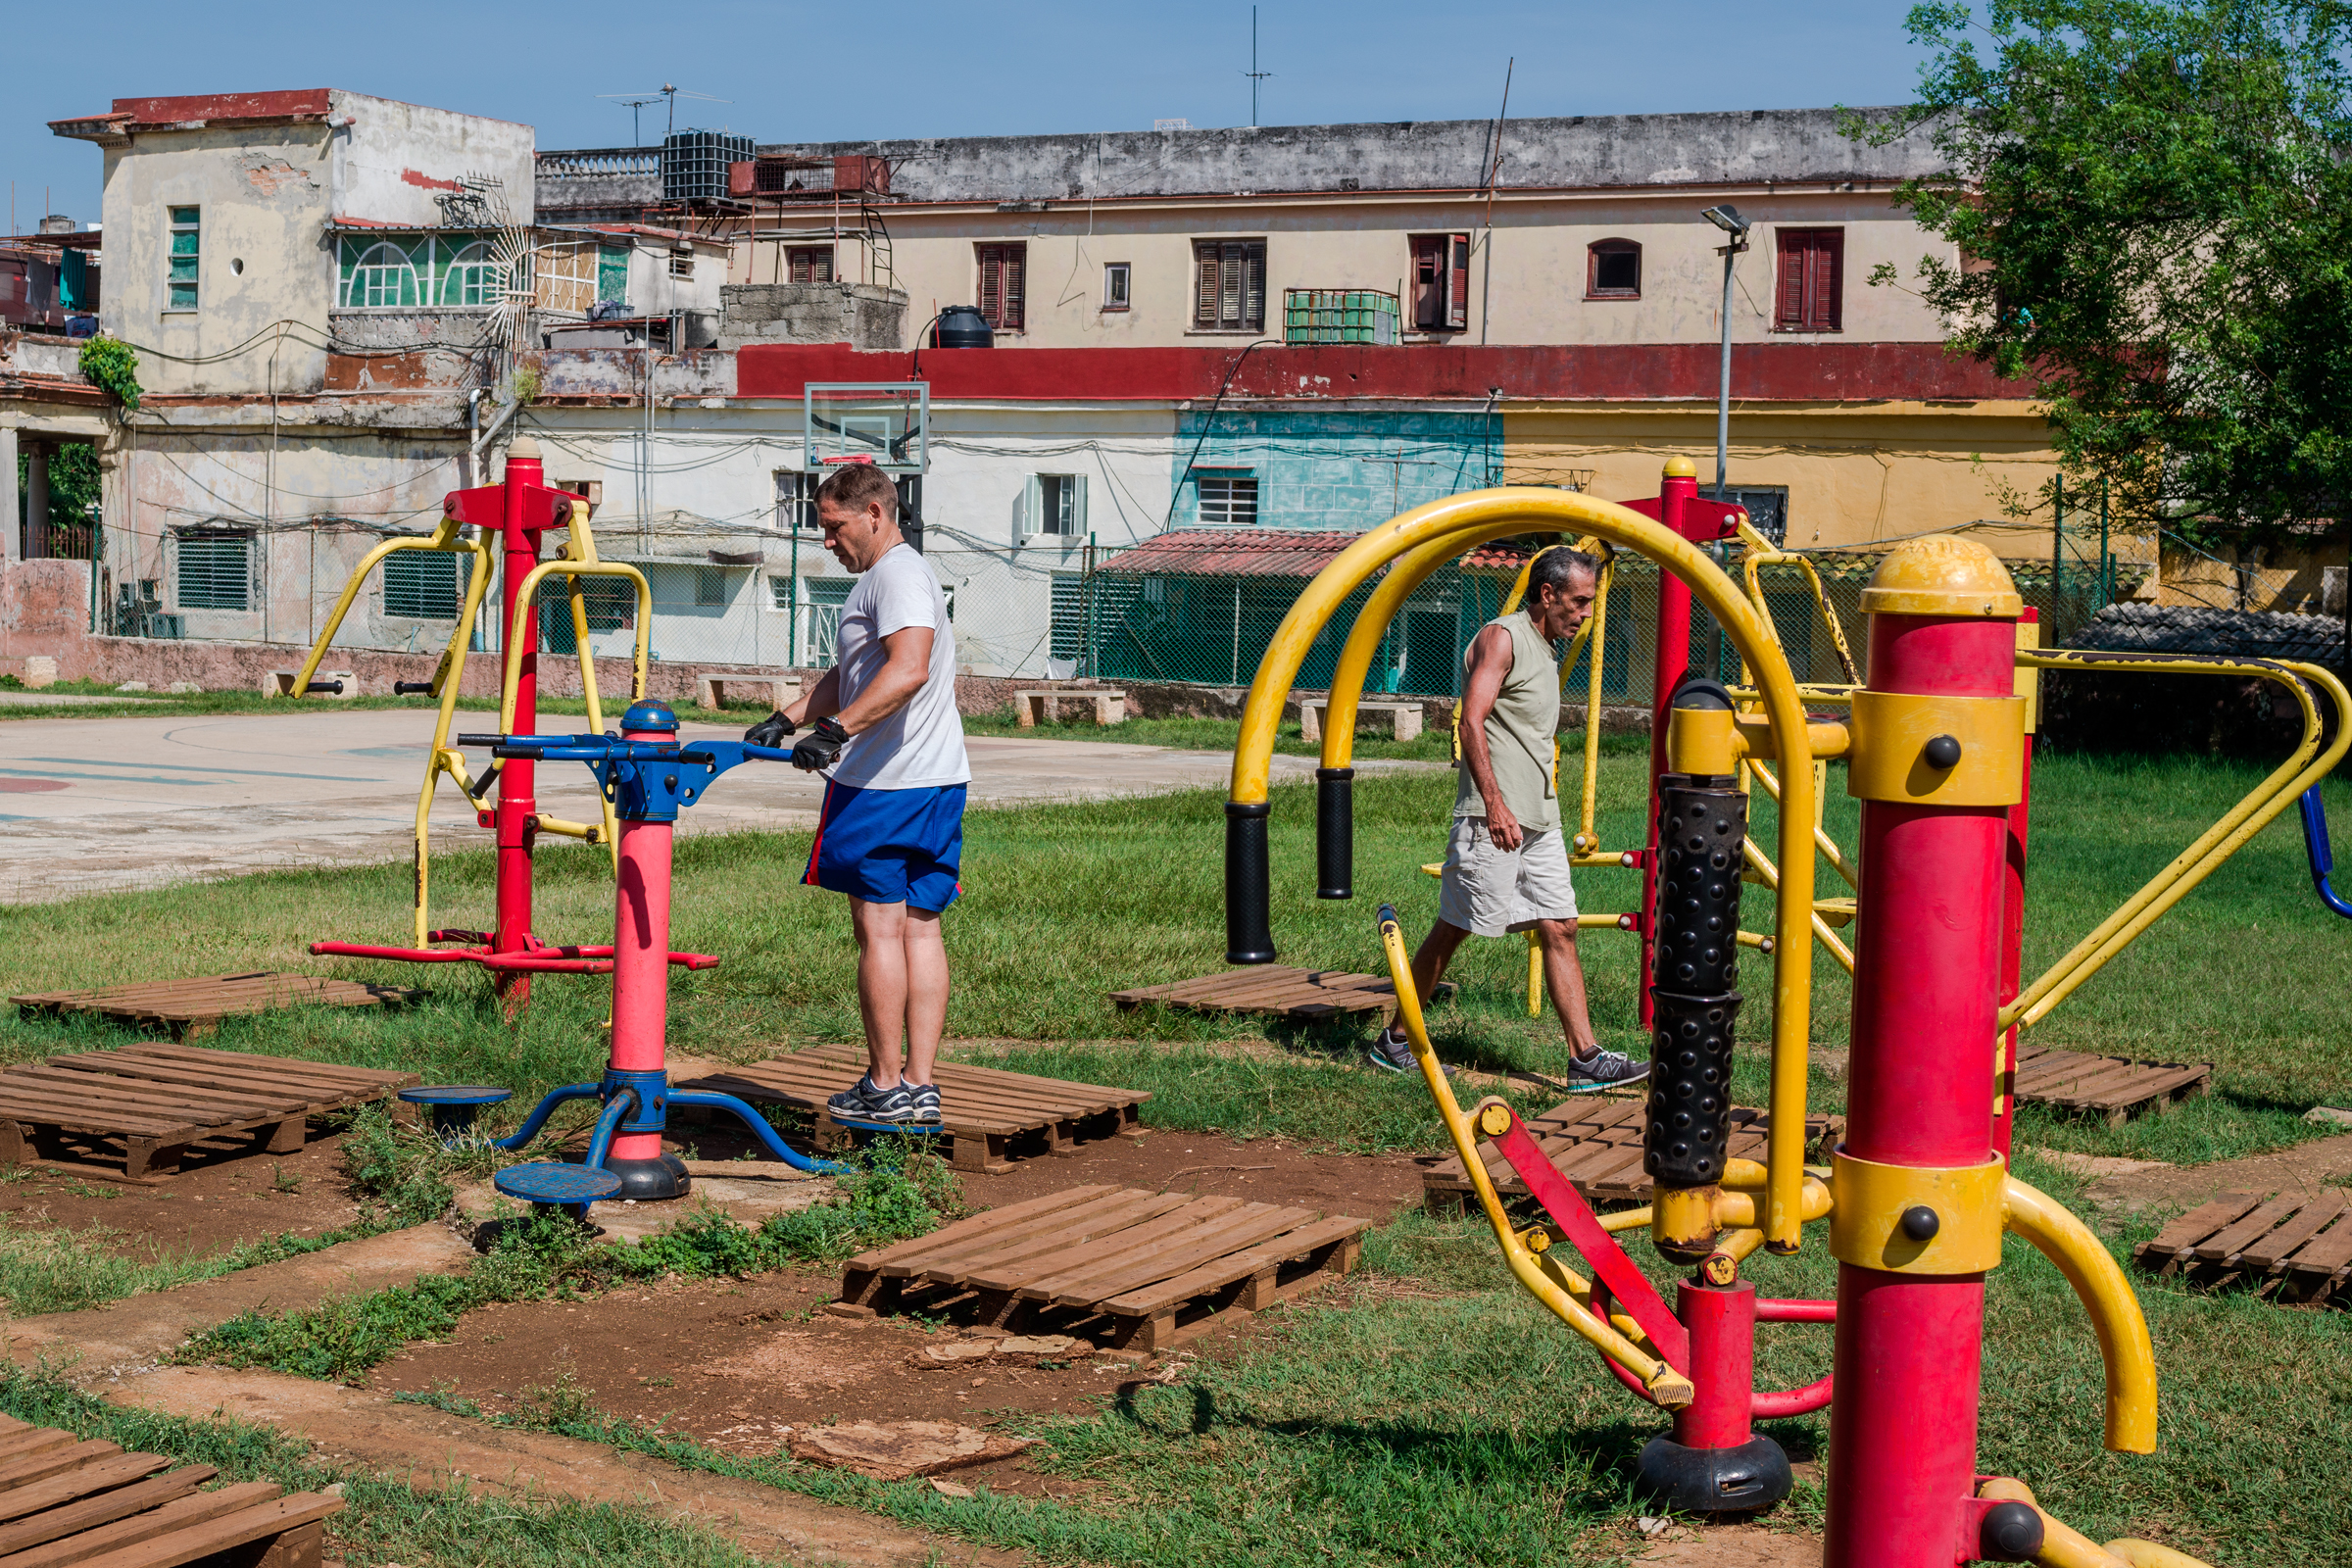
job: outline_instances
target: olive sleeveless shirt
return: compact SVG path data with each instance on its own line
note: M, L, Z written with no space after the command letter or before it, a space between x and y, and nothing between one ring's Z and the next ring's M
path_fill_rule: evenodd
M1536 630L1527 612L1522 610L1489 623L1505 628L1510 633L1512 662L1483 727L1494 771L1505 805L1526 831L1553 831L1560 827L1555 772L1555 736L1559 718L1558 667L1550 646ZM1456 817L1484 817L1488 810L1466 762L1458 763ZM1471 651L1465 650L1465 677Z

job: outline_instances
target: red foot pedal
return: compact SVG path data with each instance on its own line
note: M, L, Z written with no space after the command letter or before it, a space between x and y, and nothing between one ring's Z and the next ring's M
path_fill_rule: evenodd
M1647 1278L1606 1232L1588 1203L1546 1158L1516 1113L1496 1101L1488 1102L1505 1110L1509 1117L1507 1128L1492 1140L1542 1206L1592 1268L1608 1294L1624 1306L1675 1371L1689 1375L1689 1338L1685 1327L1675 1318ZM1483 1104L1472 1116L1478 1121L1486 1108Z

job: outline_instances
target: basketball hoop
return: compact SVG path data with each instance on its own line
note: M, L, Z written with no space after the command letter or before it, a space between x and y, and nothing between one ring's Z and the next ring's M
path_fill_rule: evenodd
M875 461L869 454L852 454L839 456L826 456L818 459L820 466L830 466L853 465L873 466Z

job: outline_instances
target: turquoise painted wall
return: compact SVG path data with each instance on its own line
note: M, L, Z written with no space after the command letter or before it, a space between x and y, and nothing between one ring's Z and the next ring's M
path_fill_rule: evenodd
M1502 422L1498 413L1283 411L1282 412L1187 412L1181 416L1174 465L1179 493L1174 525L1184 528L1198 523L1198 487L1186 473L1250 471L1258 481L1258 527L1361 531L1423 503L1500 481Z

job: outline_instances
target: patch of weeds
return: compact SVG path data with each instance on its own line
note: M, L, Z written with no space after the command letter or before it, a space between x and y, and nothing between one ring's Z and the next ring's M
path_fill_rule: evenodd
M303 1189L305 1178L298 1174L289 1173L283 1163L273 1163L271 1185L273 1191L283 1194L299 1194Z
M565 1366L552 1384L525 1386L515 1397L517 1423L550 1430L589 1420L597 1414L593 1391L580 1384L575 1367Z

